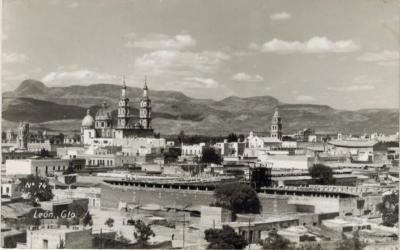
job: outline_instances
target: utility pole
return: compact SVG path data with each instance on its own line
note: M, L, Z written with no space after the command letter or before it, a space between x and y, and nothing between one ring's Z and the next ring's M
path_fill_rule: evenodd
M185 216L185 212L182 213L184 213L183 216L184 214L183 219L183 249L185 246L185 219L186 221Z
M252 241L250 233L251 223L251 218L249 217L248 232L248 242L249 242L248 246L248 250L250 250L251 246L251 239Z

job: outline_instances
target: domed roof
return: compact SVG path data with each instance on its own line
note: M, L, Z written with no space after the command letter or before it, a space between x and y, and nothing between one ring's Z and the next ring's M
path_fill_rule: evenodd
M82 127L93 127L94 125L94 118L90 115L90 111L88 108L87 113L87 114L82 121Z
M111 112L112 111L109 107L108 109L106 102L103 102L102 106L97 112L95 118L97 120L110 120L112 119Z

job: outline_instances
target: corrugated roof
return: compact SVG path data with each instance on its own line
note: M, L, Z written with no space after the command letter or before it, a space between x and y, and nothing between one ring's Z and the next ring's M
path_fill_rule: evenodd
M334 141L329 141L328 144L333 145L339 147L348 147L359 148L372 147L377 143L376 141L366 140L332 140Z
M2 205L1 210L1 216L4 218L12 218L16 219L30 212L33 207L30 203L12 203L8 204Z
M263 142L268 143L278 143L282 142L282 141L275 137L259 137Z

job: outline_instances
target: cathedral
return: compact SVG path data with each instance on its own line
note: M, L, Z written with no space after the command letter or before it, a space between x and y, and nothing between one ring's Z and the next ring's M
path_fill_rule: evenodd
M90 115L90 110L87 111L87 115L82 119L81 134L81 141L85 144L90 144L99 140L112 142L113 139L119 139L139 137L153 137L153 130L151 126L151 101L148 95L148 89L146 79L145 81L143 90L143 94L140 101L139 114L135 116L131 114L130 110L129 99L126 92L127 88L124 79L121 91L121 95L118 104L118 108L117 115L113 117L111 108L104 102L101 107L96 113L94 118Z

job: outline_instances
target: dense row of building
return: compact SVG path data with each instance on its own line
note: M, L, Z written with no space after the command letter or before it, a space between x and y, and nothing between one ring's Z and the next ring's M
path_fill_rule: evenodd
M146 82L143 90L138 115L132 115L124 82L119 100L117 114L113 114L112 109L104 103L94 116L88 111L81 124L80 138L66 138L61 142L56 142L45 133L33 137L28 123L20 123L17 135L8 130L2 153L2 181L1 185L2 203L2 222L7 229L2 236L2 247L35 248L80 248L106 247L98 243L99 237L117 240L117 228L105 231L101 215L104 208L107 213L116 212L121 219L116 223L120 230L128 230L124 222L134 215L148 223L171 223L182 226L195 225L202 230L213 227L220 228L224 225L229 225L250 244L268 237L269 230L278 229L280 234L296 244L307 243L311 238L324 243L329 250L329 243L336 243L323 235L328 233L340 237L342 233L350 233L360 230L376 243L392 240L393 229L379 225L375 221L382 216L379 206L382 202L382 197L394 191L398 182L398 135L388 136L375 134L361 137L339 134L319 134L310 129L303 129L292 135L283 135L283 123L277 108L272 117L269 137L252 131L244 138L233 141L226 139L213 144L205 142L194 144L175 143L164 138L155 138L151 120L151 103ZM60 224L60 220L42 219L39 226L31 226L21 223L31 212L33 207L26 199L26 195L17 188L21 179L30 175L47 178L52 186L53 200L38 203L42 209L58 214L65 210L73 210L78 206L96 214L93 226L76 225L68 227ZM258 215L239 214L234 222L231 216L231 212L223 208L208 206L214 202L213 190L221 181L252 183L256 169L269 169L262 174L268 175L262 188L256 188L264 210ZM325 165L332 169L334 185L322 185L309 174L309 169L317 163ZM211 148L222 162L204 162L204 156ZM171 238L172 246L181 247L184 242ZM196 244L206 244L199 238ZM191 237L195 238L202 234L196 233ZM182 221L183 213L188 221ZM376 240L378 234L383 237Z

